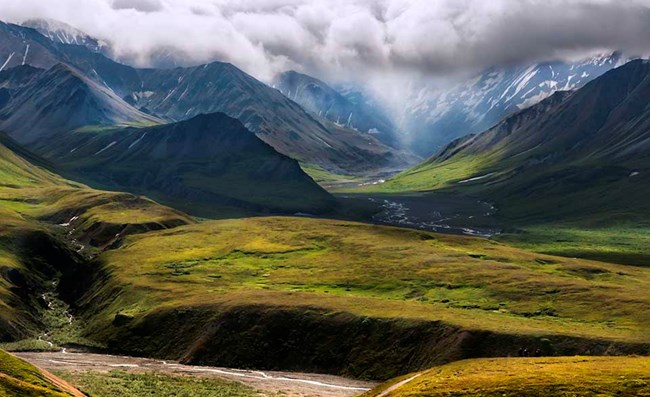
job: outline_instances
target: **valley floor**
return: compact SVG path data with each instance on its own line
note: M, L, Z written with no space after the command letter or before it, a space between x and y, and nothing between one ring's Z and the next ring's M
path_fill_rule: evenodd
M561 222L550 220L515 222L502 216L507 210L485 200L452 192L406 192L402 193L337 193L336 197L343 206L358 215L353 220L442 233L484 237L532 252L574 258L580 258L633 266L650 266L650 252L647 248L650 243L650 225L641 217L623 222L613 222L606 216L596 216Z
M191 378L193 382L216 379L238 382L251 389L239 388L232 385L226 395L245 397L249 395L300 397L347 397L357 395L374 387L375 383L328 375L289 372L244 370L229 368L181 365L177 362L121 356L85 353L69 353L64 350L60 352L37 353L33 352L16 353L17 356L41 368L52 371L88 392L95 390L91 395L99 397L110 397L101 393L107 389L106 383L117 382L130 375L154 375L175 378ZM128 387L135 387L135 383L131 380ZM163 390L151 390L161 394ZM105 384L102 388L98 383Z

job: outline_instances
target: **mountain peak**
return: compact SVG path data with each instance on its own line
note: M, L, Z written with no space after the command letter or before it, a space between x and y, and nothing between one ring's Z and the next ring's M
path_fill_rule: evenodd
M94 52L101 52L107 44L89 35L83 31L64 22L57 20L45 18L28 19L20 25L34 29L44 36L57 43L80 45L84 46Z

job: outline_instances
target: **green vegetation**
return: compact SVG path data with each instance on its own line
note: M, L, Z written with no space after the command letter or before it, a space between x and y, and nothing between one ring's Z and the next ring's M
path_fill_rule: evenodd
M92 255L125 235L195 222L186 215L147 199L128 194L97 191L80 184L68 181L29 162L1 144L4 138L0 137L0 241L0 267L2 276L0 283L0 341L26 340L5 347L18 350L28 349L43 350L48 342L35 340L39 336L43 336L45 327L54 333L46 340L56 343L79 341L78 330L67 326L68 317L61 314L68 309L61 301L50 310L46 310L46 304L36 298L47 292L52 300L56 298L56 284L62 270L78 261L70 252L79 250L83 255ZM54 269L52 263L60 268ZM17 284L21 287L12 289Z
M175 359L195 364L321 371L377 379L384 379L426 366L467 357L516 354L514 346L548 337L557 354L623 354L648 352L649 305L650 270L532 253L488 240L339 221L283 217L212 221L129 236L82 267L76 283L88 286L72 299L78 304L75 315L84 328L75 333L89 342L121 353ZM473 349L467 340L483 340Z
M362 397L455 396L501 397L505 396L534 397L629 396L650 396L650 358L632 357L555 357L553 358L504 358L465 360L433 368L427 371L403 376L385 383L364 394Z
M299 164L303 171L309 175L312 179L327 190L330 191L336 191L341 189L340 186L350 185L351 184L358 185L359 177L351 175L337 174L330 172L316 165L304 163Z
M108 251L98 258L112 278L91 295L107 305L89 321L91 334L105 335L116 330L110 326L118 316L134 322L160 310L187 307L263 305L278 307L318 307L330 313L343 312L374 318L439 321L466 329L518 335L558 335L633 343L649 343L650 314L644 309L649 304L650 270L536 254L487 240L414 231L346 222L285 217L216 221L128 237L120 249Z
M33 352L53 352L62 350L60 347L54 344L50 345L51 344L44 340L34 339L24 339L19 341L13 342L4 343L0 343L0 348L7 351L16 352L24 352L28 351Z
M29 364L5 352L0 350L0 397L11 397L15 396L28 397L66 397L73 396L80 397L81 393L74 389L69 385Z
M650 227L643 227L638 225L590 228L581 228L575 225L557 224L546 224L526 227L516 233L510 233L497 236L499 241L528 250L546 254L590 259L614 263L645 266L650 266L650 252L648 248L650 241Z
M547 337L558 353L622 354L648 351L648 340L650 270L553 256L521 250L493 241L340 221L284 217L252 218L196 223L186 215L132 194L97 191L65 180L8 153L3 170L14 183L0 186L0 265L8 276L0 279L0 310L0 340L25 340L7 347L22 349L37 345L39 335L56 344L79 343L134 354L167 357L194 363L320 371L383 379L408 371L474 355L509 355L514 345ZM73 309L76 320L68 324L66 312ZM17 296L17 282L26 293Z
M453 187L459 182L474 177L482 175L481 171L489 162L488 158L478 157L464 157L443 163L437 162L425 162L404 171L393 177L381 184L350 187L345 187L335 190L339 192L372 193L392 193L419 192L437 190Z
M354 188L347 191L388 193L431 192L432 204L436 204L432 192L475 197L494 203L498 210L495 220L498 227L507 231L496 240L539 253L596 260L628 265L650 266L650 253L647 249L650 239L650 224L646 221L650 208L647 198L650 192L645 174L630 179L630 171L608 169L600 170L587 167L577 167L568 171L558 169L526 174L524 178L504 179L515 165L514 160L502 160L497 169L489 156L452 157L445 162L429 161L402 173L382 184Z
M127 396L132 397L148 397L152 396L161 397L247 397L260 396L255 390L236 382L217 379L206 379L184 376L173 376L148 373L129 373L122 371L113 371L109 372L57 372L58 376L73 383L90 396L101 397Z

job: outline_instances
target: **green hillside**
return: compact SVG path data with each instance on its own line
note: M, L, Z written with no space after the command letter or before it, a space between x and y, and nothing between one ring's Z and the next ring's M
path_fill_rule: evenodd
M48 328L51 343L79 343L119 353L180 359L187 363L334 373L382 380L445 362L471 357L509 356L522 344L549 347L548 354L649 354L647 292L650 285L650 270L538 254L483 239L445 235L341 221L288 217L251 218L197 223L182 213L130 194L97 191L60 178L4 149L2 169L11 181L0 188L3 216L1 224L2 270L0 297L3 307L0 325L0 341L32 340ZM75 321L69 325L65 313L74 313Z
M374 378L383 378L437 363L468 357L515 354L517 343L539 343L539 338L550 338L557 354L647 352L650 344L646 331L650 320L644 309L650 302L645 292L650 286L650 270L535 254L483 239L443 235L347 222L284 217L215 221L129 237L119 249L105 252L92 263L98 268L91 290L79 298L87 322L86 337L122 352L183 359L190 363L322 371Z
M80 397L84 396L83 394L65 382L1 350L0 351L0 397L12 397L16 396L25 397Z
M644 357L608 358L582 357L546 357L544 358L504 358L467 360L433 368L427 371L407 375L387 382L364 394L363 397L451 396L514 397L561 397L604 396L650 396L650 358Z
M12 340L36 335L42 326L44 305L38 302L37 296L50 288L47 284L60 278L61 274L74 268L90 257L129 234L192 223L195 222L186 215L143 198L128 194L97 191L80 184L68 181L37 166L18 156L4 144L14 147L14 143L4 136L0 136L0 242L0 304L0 341ZM29 158L30 154L23 151L24 156ZM41 161L35 157L31 158L35 161Z

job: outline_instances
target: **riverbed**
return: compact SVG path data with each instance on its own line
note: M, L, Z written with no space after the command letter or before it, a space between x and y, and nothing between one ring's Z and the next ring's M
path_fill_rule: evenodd
M341 202L358 206L365 202L369 206L375 206L375 211L365 221L380 224L410 228L444 233L486 237L491 237L501 232L494 217L498 210L492 203L469 197L446 194L419 193L407 195L373 194L342 194L336 196Z

